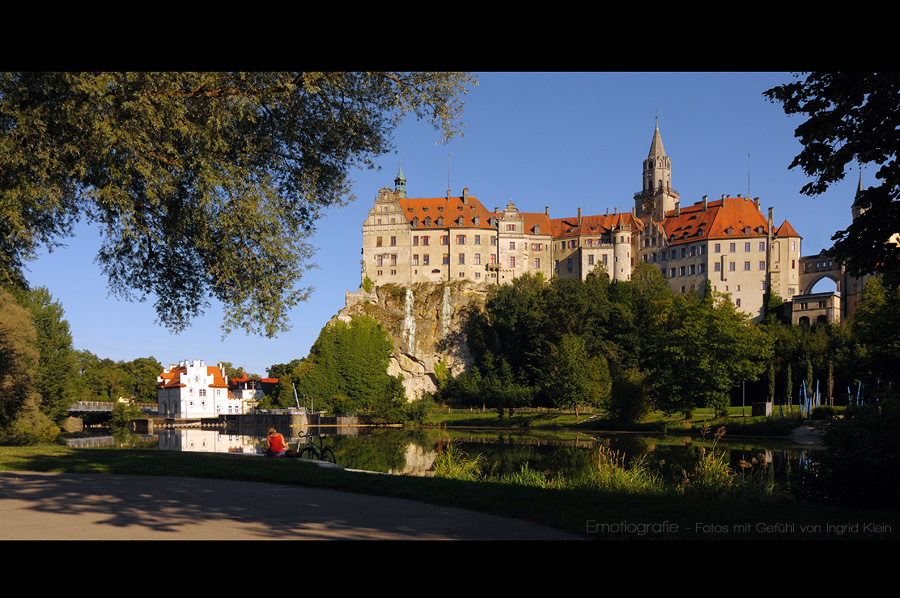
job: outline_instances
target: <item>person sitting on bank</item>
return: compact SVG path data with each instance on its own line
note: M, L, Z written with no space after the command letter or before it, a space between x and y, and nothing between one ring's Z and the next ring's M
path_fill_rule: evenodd
M267 447L265 451L265 456L276 457L280 457L284 455L287 444L282 434L278 433L274 428L269 428L267 436Z

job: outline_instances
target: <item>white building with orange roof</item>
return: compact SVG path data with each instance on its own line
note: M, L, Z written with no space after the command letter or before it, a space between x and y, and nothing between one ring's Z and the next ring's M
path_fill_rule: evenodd
M228 378L225 374L224 365L207 366L203 360L185 361L169 365L157 378L158 414L163 417L190 419L208 417L216 417L221 414L234 413L243 413L246 408L241 398L229 392Z

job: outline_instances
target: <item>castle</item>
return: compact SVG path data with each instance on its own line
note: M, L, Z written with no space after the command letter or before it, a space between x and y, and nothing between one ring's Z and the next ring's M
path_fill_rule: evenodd
M502 210L489 210L465 188L459 196L408 198L402 168L394 181L394 189L381 188L363 226L362 284L409 286L414 283L465 280L472 282L502 284L527 273L583 279L601 265L611 280L629 281L638 259L658 267L673 292L682 294L705 287L707 280L715 291L729 294L736 308L758 322L763 316L767 288L793 306L793 322L835 321L852 315L858 281L848 281L841 268L822 255L801 258L801 237L787 220L775 227L772 207L763 215L758 198L722 196L718 201L706 198L691 205L681 206L679 195L671 186L672 160L666 155L657 125L647 158L643 160L642 190L634 194L634 207L630 212L583 216L580 207L575 217L551 218L549 206L543 213L520 212L512 201ZM825 275L838 284L835 292L810 294L814 284ZM855 287L852 299L841 296L841 289Z

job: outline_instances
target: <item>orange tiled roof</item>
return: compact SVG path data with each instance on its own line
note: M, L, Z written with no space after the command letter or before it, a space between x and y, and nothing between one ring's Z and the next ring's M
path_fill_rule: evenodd
M169 369L169 371L165 371L159 376L164 379L157 384L157 388L163 388L184 387L185 385L180 382L181 375L187 373L187 366L177 366ZM207 375L211 375L213 380L209 387L214 387L228 388L220 369L216 366L207 366Z
M632 232L637 232L643 229L643 223L630 212L601 215L582 216L580 226L577 217L556 219L551 219L553 237L558 238L606 234L618 226L623 225L630 225Z
M801 237L786 219L781 226L776 229L775 234L776 237Z
M489 221L493 215L473 196L469 196L466 205L461 197L417 198L403 198L397 199L403 211L414 230L423 229L472 228L493 229ZM458 221L462 215L462 222Z
M768 222L754 202L748 199L727 197L720 200L707 202L706 209L700 203L681 208L677 214L674 210L668 212L662 224L671 245L709 239L749 238L768 234Z
M550 235L552 231L552 226L550 218L546 213L536 212L520 212L524 219L525 234L533 234Z

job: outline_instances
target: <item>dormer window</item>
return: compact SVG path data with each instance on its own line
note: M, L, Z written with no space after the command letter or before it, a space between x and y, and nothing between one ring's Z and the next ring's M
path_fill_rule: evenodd
M534 229L534 233L535 235L539 235L540 233L540 227L539 225L535 225Z
M464 220L463 216L459 216L457 219L457 225L461 226L464 224Z
M411 222L412 226L414 227L418 227L419 223L419 220L416 216Z
M474 216L473 221L473 222L475 226L479 226L480 224L480 219L478 216Z
M426 217L424 221L424 226L426 227L430 227L431 225L431 221L430 217Z
M436 221L436 225L439 226L443 226L443 221L444 223L442 216L440 216Z

